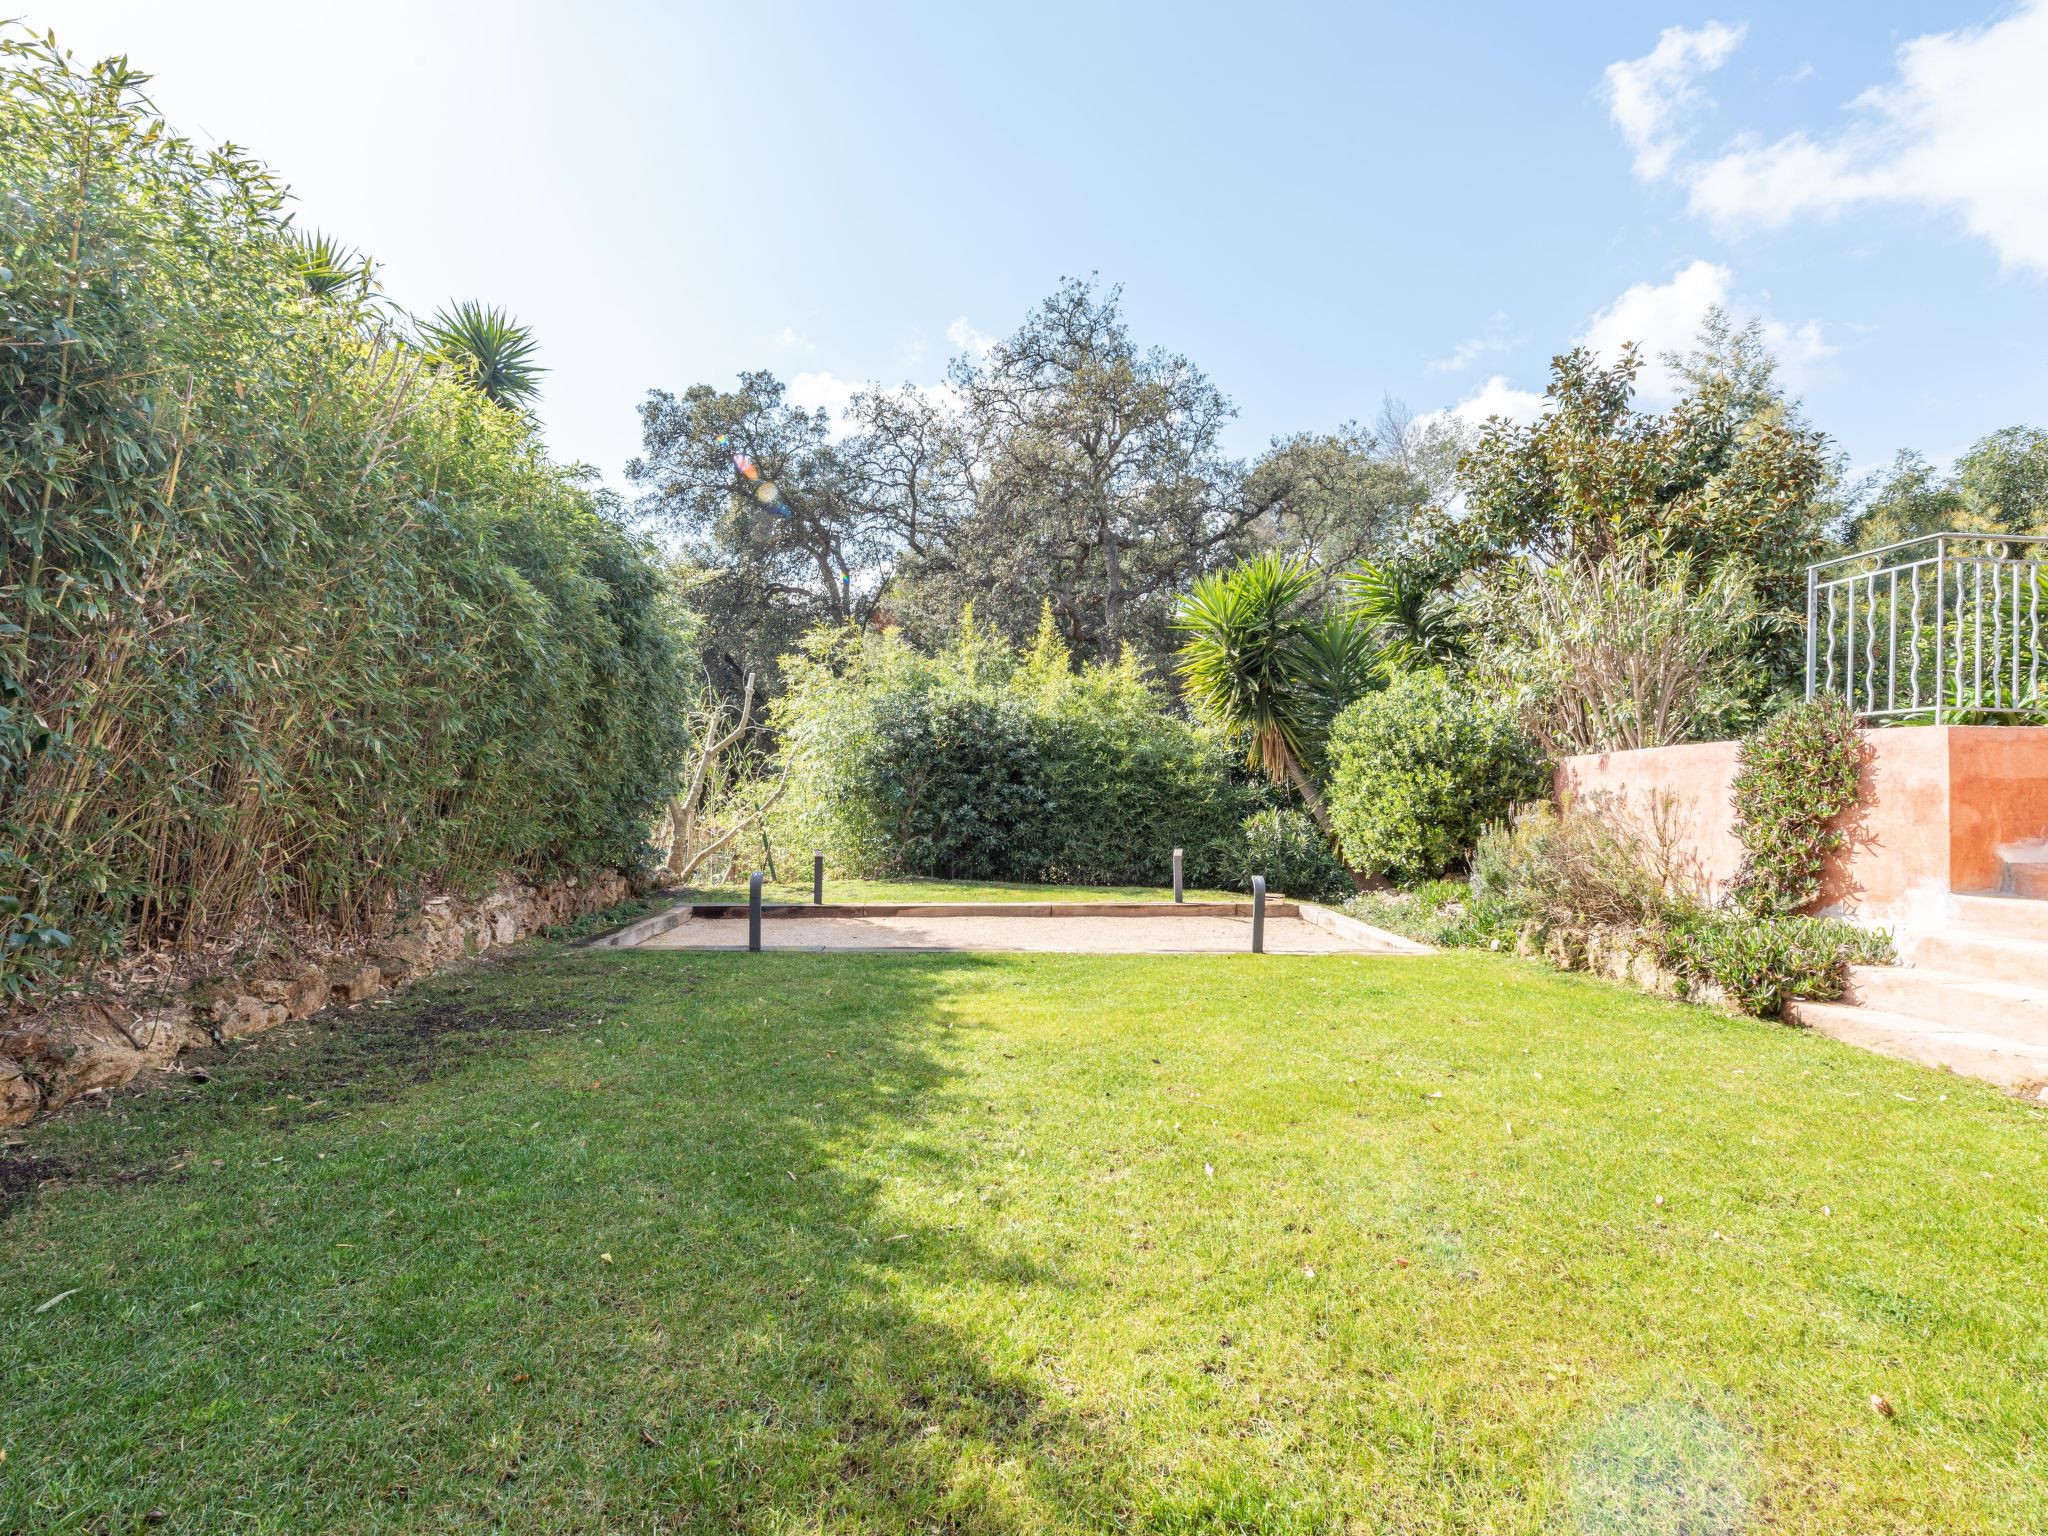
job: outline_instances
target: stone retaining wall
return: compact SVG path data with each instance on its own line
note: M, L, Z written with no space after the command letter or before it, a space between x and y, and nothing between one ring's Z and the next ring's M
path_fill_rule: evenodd
M469 957L528 938L541 930L619 905L633 893L627 875L607 871L590 879L535 885L508 878L478 899L432 896L406 918L386 917L364 941L342 948L258 962L230 975L168 977L132 994L63 997L35 1011L0 1018L0 1127L13 1126L86 1095L117 1089L146 1069L164 1067L188 1050L244 1038L334 1005L357 1003Z

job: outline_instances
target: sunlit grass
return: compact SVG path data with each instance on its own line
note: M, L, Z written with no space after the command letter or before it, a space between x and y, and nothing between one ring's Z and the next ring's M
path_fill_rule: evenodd
M167 1531L1334 1532L2037 1532L2048 1527L2048 1346L2040 1306L2048 1237L2048 1115L1992 1092L1762 1022L1728 1019L1487 954L1414 959L559 951L477 970L405 1001L212 1062L213 1076L37 1126L20 1151L71 1167L0 1227L0 1531Z

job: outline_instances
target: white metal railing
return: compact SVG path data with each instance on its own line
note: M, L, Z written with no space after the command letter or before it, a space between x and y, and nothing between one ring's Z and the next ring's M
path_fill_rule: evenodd
M1812 565L1807 572L1806 693L1840 695L1861 718L1903 721L1918 717L1951 724L1959 717L2047 709L2048 625L2048 537L1949 533L1930 535Z

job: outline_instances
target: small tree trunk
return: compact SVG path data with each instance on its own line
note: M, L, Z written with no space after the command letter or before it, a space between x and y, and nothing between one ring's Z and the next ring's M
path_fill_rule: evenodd
M1361 892L1375 888L1382 888L1388 884L1383 878L1363 876L1351 866L1346 858L1325 804L1293 753L1282 747L1282 756L1289 781L1297 791L1310 814L1324 834L1336 859L1353 882L1355 889Z

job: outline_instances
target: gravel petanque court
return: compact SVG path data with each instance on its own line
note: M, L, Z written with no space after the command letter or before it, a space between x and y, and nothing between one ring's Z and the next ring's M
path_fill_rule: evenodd
M1248 904L1209 905L1106 904L1098 911L1077 910L1076 906L963 910L866 908L767 909L762 922L763 950L896 950L1129 954L1209 954L1250 952L1253 922ZM1264 930L1265 953L1289 955L1348 954L1409 955L1427 953L1423 946L1325 910L1277 902L1268 908ZM745 949L749 935L744 907L710 916L702 908L640 935L622 934L617 947L664 949Z

